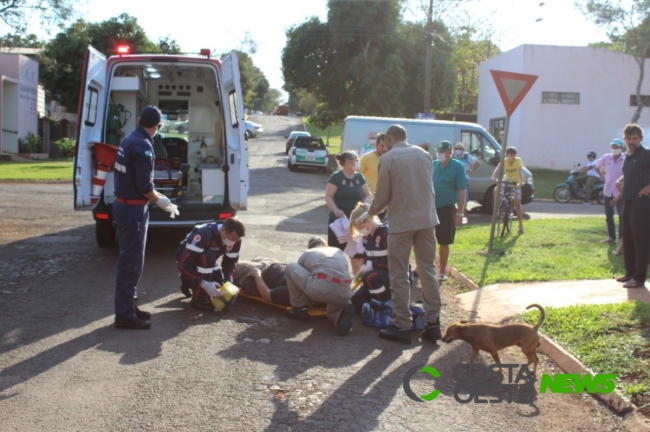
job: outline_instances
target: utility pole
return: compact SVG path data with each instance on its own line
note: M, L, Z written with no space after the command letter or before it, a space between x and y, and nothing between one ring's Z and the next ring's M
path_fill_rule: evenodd
M427 114L430 110L431 79L432 57L433 30L432 27L433 0L429 0L429 7L427 23L426 38L426 58L425 79L424 102L423 112Z

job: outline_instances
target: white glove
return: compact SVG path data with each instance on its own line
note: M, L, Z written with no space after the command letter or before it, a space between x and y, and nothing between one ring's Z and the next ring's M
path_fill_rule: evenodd
M166 196L162 195L159 195L159 199L156 203L156 205L165 211L169 213L171 218L175 218L175 216L179 215L179 212L177 208L177 205L172 204L170 200Z
M209 296L210 298L217 297L222 297L222 293L218 289L222 286L219 283L210 281L203 280L200 285L205 291Z
M373 268L372 261L367 261L362 269L364 272L371 271Z

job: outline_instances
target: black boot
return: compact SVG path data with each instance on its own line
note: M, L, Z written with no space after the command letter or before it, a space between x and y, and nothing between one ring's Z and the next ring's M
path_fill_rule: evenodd
M140 310L136 305L135 309L137 318L141 319L142 320L149 320L151 317L151 313L144 311Z
M342 311L337 324L337 331L340 336L345 336L349 334L352 328L354 313L355 309L352 304L348 304Z
M287 310L286 315L288 318L300 321L306 321L310 320L310 318L307 307L294 307L291 309Z
M381 329L379 332L379 337L383 339L399 342L406 344L411 344L411 333L410 329L405 330L401 330L393 325L385 329Z
M438 340L442 340L442 336L440 326L440 322L439 317L435 323L431 323L427 322L427 324L421 335L422 340L427 340L435 344Z

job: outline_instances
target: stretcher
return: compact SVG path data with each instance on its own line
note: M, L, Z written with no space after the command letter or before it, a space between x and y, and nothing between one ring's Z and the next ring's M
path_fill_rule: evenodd
M243 289L239 291L239 296L272 306L280 309L287 310L292 309L292 307L273 303L267 301L259 297L249 294L245 293ZM363 271L360 271L351 282L351 289L353 292L361 286L362 278ZM326 316L326 312L324 309L316 308L310 308L308 311L310 317L321 317Z
M182 194L182 185L183 173L179 170L172 169L167 166L161 165L155 166L153 182L157 190L164 193L166 195L171 198L179 198Z

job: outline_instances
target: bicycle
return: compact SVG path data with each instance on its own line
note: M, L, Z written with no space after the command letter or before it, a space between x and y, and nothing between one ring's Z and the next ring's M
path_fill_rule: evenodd
M497 217L497 235L503 237L506 232L510 232L512 228L514 204L514 197L512 191L517 184L512 182L502 182L502 186Z

